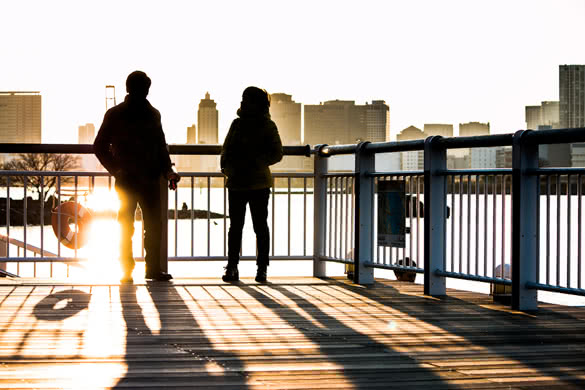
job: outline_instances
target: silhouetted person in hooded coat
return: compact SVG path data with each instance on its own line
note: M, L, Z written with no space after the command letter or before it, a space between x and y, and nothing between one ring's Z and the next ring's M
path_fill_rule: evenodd
M227 282L239 281L238 266L246 208L249 203L255 233L257 240L257 270L256 281L265 283L269 261L270 234L267 220L268 214L268 201L273 181L269 166L279 162L283 156L282 143L276 126L269 116L270 99L267 92L256 87L249 87L244 90L240 108L237 113L238 118L233 121L222 147L221 164L222 171L227 177L226 185L229 193L229 206L230 226L228 236L228 263L225 274L222 279Z
M173 169L167 148L159 111L152 106L146 98L152 81L144 72L136 71L130 74L126 81L127 95L124 102L108 110L94 143L94 151L101 164L117 179L115 185L120 201L118 220L121 226L121 248L120 259L124 275L121 282L132 282L132 274L135 264L132 251L132 238L134 231L134 217L137 205L141 207L145 232L144 243L146 254L146 278L156 280L169 280L173 277L169 274L160 270L160 257L162 229L162 207L160 195L160 182L161 176L175 183L181 179Z

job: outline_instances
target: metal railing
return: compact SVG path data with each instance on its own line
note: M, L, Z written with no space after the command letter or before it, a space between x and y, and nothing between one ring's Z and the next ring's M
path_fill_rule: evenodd
M537 308L536 294L538 290L584 295L583 282L582 225L583 213L582 204L584 168L538 168L538 146L542 144L585 142L585 128L545 131L520 131L514 134L454 138L430 137L424 140L327 146L318 144L311 152L314 156L314 172L304 174L275 174L275 178L286 183L274 187L271 196L271 258L281 260L313 260L313 276L326 276L326 262L331 261L352 265L356 284L373 284L374 269L389 269L402 272L424 273L424 292L437 297L446 293L446 277L512 286L512 307L526 311ZM191 189L189 228L191 246L185 251L178 247L178 235L185 230L178 214L182 194L174 193L170 208L176 210L169 225L169 261L226 260L226 192L221 174L192 172L183 174ZM401 246L389 246L377 243L377 186L386 181L398 181L404 184L405 214L404 232L407 237ZM512 146L513 162L511 169L447 169L447 151L452 149L497 147ZM424 169L413 171L376 171L375 154L413 152L424 153ZM337 155L355 155L355 168L349 172L328 171L328 158ZM220 146L170 146L171 154L219 154ZM194 218L195 181L204 184L199 188L205 204L206 217L199 221ZM38 152L90 153L91 149L47 147L38 146ZM307 155L306 146L287 150L291 155ZM303 230L299 229L292 217L302 218ZM22 261L26 259L7 257L1 261ZM253 249L242 258L254 259ZM58 254L52 261L69 261ZM293 211L302 202L302 213ZM7 145L2 145L0 152L9 152ZM196 236L205 241L204 245L197 244ZM60 175L76 176L69 172ZM214 219L212 213L222 216Z

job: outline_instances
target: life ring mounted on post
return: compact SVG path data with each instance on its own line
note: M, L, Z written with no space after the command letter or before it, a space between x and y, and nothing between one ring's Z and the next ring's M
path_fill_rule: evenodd
M55 208L52 212L52 227L55 234L60 242L67 247L71 249L78 249L84 246L87 242L89 238L89 225L92 219L91 214L88 210L79 203L69 201L63 203ZM72 230L69 224L75 224L77 221L77 231Z

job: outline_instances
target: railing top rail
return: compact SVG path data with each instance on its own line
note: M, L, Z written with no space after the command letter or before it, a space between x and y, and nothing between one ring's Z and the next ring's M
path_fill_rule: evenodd
M442 138L438 141L444 148L448 149L467 148L488 147L507 146L511 146L512 144L514 134L499 134L495 135L474 136L466 137L448 137Z
M14 143L0 143L0 153L52 153L75 154L94 154L93 145L89 144L36 144ZM222 146L220 145L178 145L172 144L168 146L170 155L220 155ZM283 146L284 155L291 156L310 156L311 148L309 145L300 145L298 146Z
M547 130L529 131L524 136L524 141L533 144L548 144L571 143L576 143L585 142L585 128L573 128L569 129L557 129Z

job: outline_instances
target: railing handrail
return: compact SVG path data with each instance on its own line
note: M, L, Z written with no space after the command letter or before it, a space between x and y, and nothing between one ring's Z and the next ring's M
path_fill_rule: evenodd
M93 144L55 144L7 143L0 143L0 153L41 153L86 154L94 154ZM220 145L192 145L170 144L168 146L170 155L220 155L222 146ZM310 156L311 150L310 145L296 145L294 146L283 146L283 153L287 156Z

